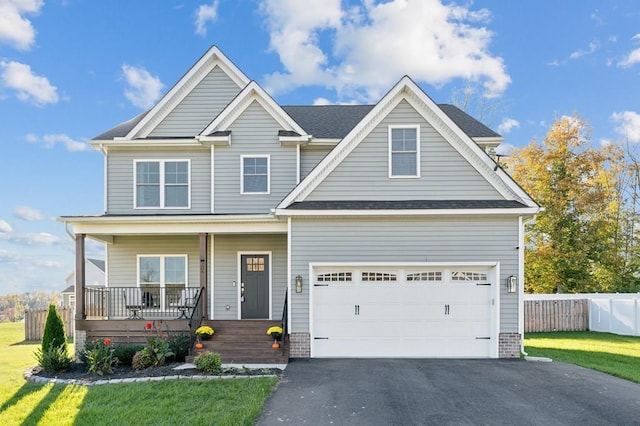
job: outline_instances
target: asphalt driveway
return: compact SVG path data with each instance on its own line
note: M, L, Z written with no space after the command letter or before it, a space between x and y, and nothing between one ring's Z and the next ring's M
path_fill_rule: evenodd
M557 362L547 363L512 360L355 359L312 359L292 361L287 368L285 377L266 405L257 425L281 425L285 423L300 425L489 425L510 424L525 425L623 425L640 424L640 385L580 367Z

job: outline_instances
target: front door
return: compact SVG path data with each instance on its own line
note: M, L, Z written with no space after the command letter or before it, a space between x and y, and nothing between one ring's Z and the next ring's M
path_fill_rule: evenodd
M241 319L269 319L269 255L260 254L262 255L241 255Z

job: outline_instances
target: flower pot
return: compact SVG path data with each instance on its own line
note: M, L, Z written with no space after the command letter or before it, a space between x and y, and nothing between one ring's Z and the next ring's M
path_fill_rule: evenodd
M281 345L277 342L275 342L272 344L272 348L274 349L278 349L280 346Z
M211 335L207 334L202 334L200 335L199 336L200 340L209 340L211 337Z
M201 349L205 346L200 342L199 342L195 344L196 349Z

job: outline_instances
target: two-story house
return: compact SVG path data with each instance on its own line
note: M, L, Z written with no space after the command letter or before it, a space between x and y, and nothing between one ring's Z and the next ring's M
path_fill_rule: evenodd
M138 318L161 320L184 327L206 323L222 331L241 325L260 327L261 336L268 321L285 325L287 353L295 357L519 357L523 332L523 302L524 224L540 208L486 153L501 143L502 137L454 106L436 104L408 76L401 79L376 105L282 106L246 76L217 47L210 48L152 109L95 137L90 143L104 154L105 214L93 216L67 216L59 219L72 225L76 236L77 266L77 342L123 328L129 333L142 328ZM84 243L86 237L106 243L106 290L97 295L88 291L84 279Z

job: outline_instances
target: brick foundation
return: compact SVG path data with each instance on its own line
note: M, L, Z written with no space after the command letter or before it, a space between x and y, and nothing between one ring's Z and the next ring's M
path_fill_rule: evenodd
M521 335L518 333L499 333L499 358L519 358L521 349Z
M290 347L289 356L292 358L310 358L310 333L290 333Z

